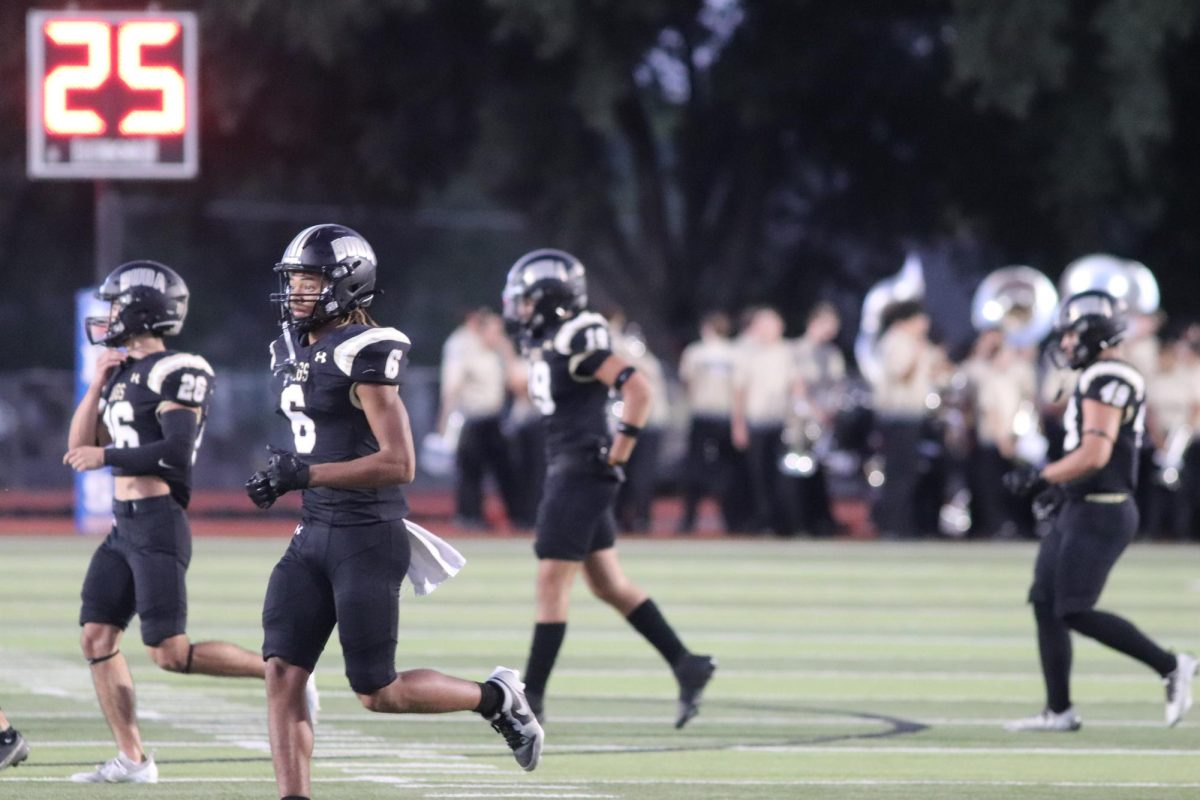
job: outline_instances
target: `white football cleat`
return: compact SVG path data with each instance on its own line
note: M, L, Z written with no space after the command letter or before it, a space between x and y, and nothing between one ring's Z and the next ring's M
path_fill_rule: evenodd
M118 753L116 757L88 772L75 773L71 777L71 781L79 783L158 783L158 772L153 755L148 754L143 762L133 762L122 753Z
M22 734L10 727L6 734L0 734L0 771L10 766L15 767L28 758L29 754L29 746Z
M1082 720L1071 706L1064 711L1057 713L1047 709L1034 716L1011 721L1003 724L1003 730L1011 732L1072 732L1078 730L1082 724Z
M526 771L533 771L538 765L544 742L544 732L537 720L524 694L524 684L520 681L518 671L498 666L486 681L499 687L504 696L500 710L488 720L493 728L504 737L518 764Z
M1166 696L1165 717L1167 725L1173 727L1181 720L1193 704L1193 695L1192 684L1197 671L1198 662L1196 657L1188 653L1179 653L1176 657L1176 669L1163 679L1166 686Z

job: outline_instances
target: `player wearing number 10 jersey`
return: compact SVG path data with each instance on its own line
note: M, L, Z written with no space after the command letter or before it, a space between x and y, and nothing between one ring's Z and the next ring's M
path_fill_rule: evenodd
M282 285L274 298L284 334L271 345L271 365L277 380L280 413L290 422L292 450L275 450L266 469L254 474L245 486L252 501L266 509L285 491L303 490L302 521L270 579L263 608L263 658L267 661L268 719L277 784L282 798L308 798L313 733L304 714L303 688L336 625L342 647L346 674L352 689L367 710L390 713L428 713L475 710L502 734L523 769L536 768L544 736L526 703L516 671L499 668L482 684L423 669L395 671L399 590L418 546L432 535L417 536L406 523L407 505L401 486L415 477L414 449L407 414L399 393L410 344L406 336L394 328L377 326L365 312L375 296L376 262L374 251L361 235L341 225L325 224L304 229L291 241L276 269Z
M502 296L504 316L511 330L520 334L521 349L529 363L529 395L544 416L547 435L547 472L542 500L537 512L535 552L538 559L535 624L526 673L527 696L540 719L546 685L566 634L570 589L581 570L592 592L619 613L656 648L672 669L680 690L675 725L679 729L697 714L700 698L717 665L714 658L689 652L648 594L628 580L617 557L613 505L623 472L653 400L647 380L612 352L607 324L602 316L588 311L584 266L573 255L559 249L541 249L523 255L510 269ZM623 413L614 437L610 438L606 413L610 389L622 394Z
M213 392L214 372L202 356L167 350L162 337L180 333L187 312L189 291L178 273L155 261L134 261L116 268L101 285L97 297L109 303L108 315L87 320L89 341L107 346L96 363L94 379L72 418L64 462L79 472L111 466L115 475L112 531L94 553L82 587L81 644L101 706L119 748L118 755L93 771L76 774L72 780L89 783L156 783L158 771L152 756L145 755L136 718L132 678L118 644L135 611L140 618L142 639L156 665L173 672L264 678L264 666L255 653L225 642L190 643L186 634L187 608L185 577L191 557L191 536L185 510L190 498L191 472Z

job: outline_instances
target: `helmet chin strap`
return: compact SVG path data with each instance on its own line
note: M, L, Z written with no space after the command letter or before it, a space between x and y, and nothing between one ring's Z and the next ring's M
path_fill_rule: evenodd
M293 323L289 320L284 320L281 324L284 339L288 352L288 356L282 364L276 366L274 370L274 374L278 374L285 371L290 375L294 375L296 370L297 358L292 334L293 332Z

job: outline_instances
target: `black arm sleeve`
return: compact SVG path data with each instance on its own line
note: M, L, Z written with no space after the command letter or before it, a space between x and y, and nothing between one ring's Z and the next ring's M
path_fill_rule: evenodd
M190 464L198 428L198 416L194 410L177 408L160 413L159 420L164 439L143 446L128 448L107 447L104 452L104 465L118 467L130 475L157 475L167 470L184 470Z

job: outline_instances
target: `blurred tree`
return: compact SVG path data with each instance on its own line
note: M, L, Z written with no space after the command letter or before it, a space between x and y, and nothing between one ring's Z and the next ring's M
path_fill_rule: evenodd
M953 84L972 92L979 107L994 107L1020 123L1017 150L1040 177L1034 202L1056 218L1063 241L1072 252L1110 248L1129 253L1141 252L1148 232L1160 221L1167 207L1162 190L1165 173L1173 171L1165 157L1175 136L1175 99L1171 97L1172 60L1189 43L1195 49L1200 6L1191 0L1157 0L1147 3L1136 0L1011 0L1002 4L982 0L954 0L954 33Z
M958 236L970 220L1029 192L1019 172L990 178L1004 146L1005 122L946 93L945 3L914 0L869 5L787 0L676 2L547 3L540 0L489 0L502 13L498 31L508 46L486 92L477 162L483 182L507 203L523 208L552 241L574 248L598 270L611 297L656 332L655 322L666 321L679 341L704 307L770 301L798 319L821 291L859 297L876 278L899 267L903 245L942 235Z
M1022 260L1050 271L1086 250L1111 249L1146 259L1166 285L1184 286L1200 254L1199 214L1200 38L1195 0L891 0L882 4L826 0L393 0L211 0L202 5L202 174L193 182L124 185L133 227L126 249L195 265L192 332L222 358L257 365L260 353L227 341L226 327L251 325L254 338L271 332L261 306L272 262L296 225L333 215L360 226L404 269L388 270L389 310L430 329L413 331L426 342L447 329L458 305L495 299L506 268L525 246L554 244L574 249L590 265L600 304L622 304L663 350L684 340L703 308L770 301L796 321L820 294L851 308L873 282L897 269L905 249L918 248L943 262L939 276L968 285L981 271ZM61 317L63 286L81 285L91 276L91 190L86 184L25 181L23 113L0 116L0 247L9 273L37 271L42 284L0 296L0 357L5 364L70 363L69 336L44 320ZM24 13L34 1L0 3L0 107L24 107ZM118 7L108 0L80 0L80 9ZM198 7L192 0L161 0L164 8ZM1168 304L1190 296L1167 291Z

